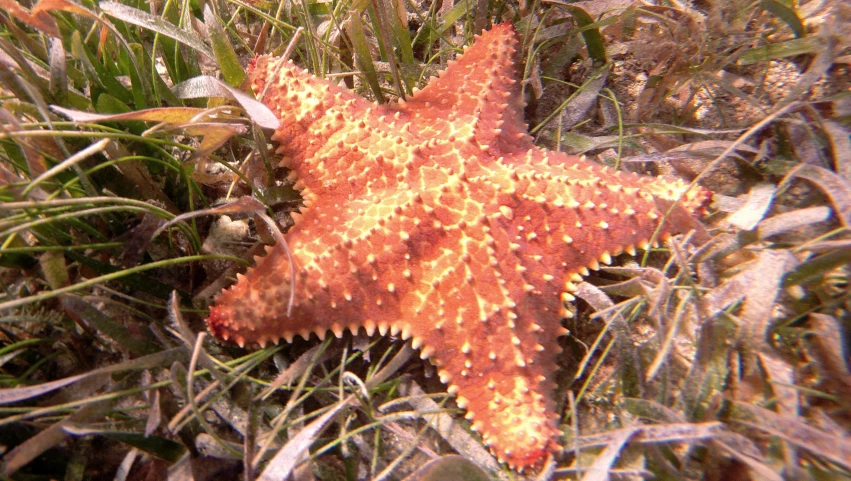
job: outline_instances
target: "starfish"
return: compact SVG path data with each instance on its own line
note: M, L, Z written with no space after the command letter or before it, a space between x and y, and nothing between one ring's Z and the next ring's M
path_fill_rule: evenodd
M305 203L285 238L295 263L292 267L282 246L267 247L267 254L218 297L207 321L210 332L223 341L261 345L332 332L339 337L346 331L400 335L437 366L439 376L496 457L517 470L534 467L561 447L554 398L558 337L567 333L560 319L572 316L565 303L573 299L574 283L619 253L646 247L654 235L667 237L677 229L675 223L663 221L666 212L690 217L702 211L710 193L684 183L626 173L535 146L522 117L524 104L517 74L518 38L511 24L501 24L482 34L454 63L409 98L390 105L377 105L285 61L259 56L252 64L252 90L267 91L264 102L282 122L272 137ZM295 301L289 316L290 268L295 267Z

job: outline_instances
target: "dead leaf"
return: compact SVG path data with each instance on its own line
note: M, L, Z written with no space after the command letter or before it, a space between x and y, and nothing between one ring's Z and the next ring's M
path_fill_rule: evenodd
M796 168L790 177L796 176L811 181L823 191L830 199L840 220L846 228L851 227L851 185L842 177L831 171L815 165L806 164Z
M825 120L822 124L830 142L836 171L847 183L851 183L851 133L839 123L832 120Z
M786 233L804 227L829 220L832 212L830 208L825 206L817 206L808 208L798 209L773 216L760 222L757 229L759 239L766 239L773 236Z
M456 422L451 414L443 412L440 406L428 396L416 382L411 381L410 383L403 383L398 386L401 395L408 396L407 403L457 452L466 458L471 460L478 465L495 472L499 472L499 464L491 453L465 429Z
M625 380L635 380L636 385L627 385L621 386L628 396L637 395L639 391L643 390L643 384L644 376L639 372L641 365L637 350L631 339L629 325L619 312L607 312L615 305L608 296L600 289L587 282L581 282L575 295L589 303L606 322L606 328L600 334L598 339L611 330L618 347L614 350L617 354L618 368L624 372L618 377ZM583 358L574 377L574 381L582 376L585 368L595 354L594 350L590 350Z
M629 440L639 432L641 428L625 428L620 430L611 431L611 439L603 451L595 459L593 463L581 479L583 481L609 481L609 473L613 467L614 463Z
M113 405L119 401L116 397L104 401L100 401L80 407L76 412L51 425L34 436L28 439L4 455L1 471L4 476L11 476L20 469L51 448L63 442L69 435L64 428L70 425L87 423L102 419Z
M53 105L50 109L61 114L76 122L132 121L130 120L141 121L160 122L172 125L189 123L208 110L199 108L179 107L153 108L117 114L100 114L75 110Z
M234 99L243 107L250 118L261 127L273 130L279 128L280 122L268 107L238 90L213 77L207 76L198 76L180 83L172 88L176 96L181 99L207 97L220 97Z
M757 353L764 375L764 382L770 383L778 408L780 414L788 417L797 418L800 414L800 405L798 397L799 390L795 386L795 371L790 364L775 354L763 353Z
M634 443L645 443L692 442L712 439L725 430L722 422L706 422L704 423L676 423L645 425L623 428L592 435L580 436L577 440L577 446L581 449L591 449L615 444L627 434Z
M851 469L851 440L830 434L810 426L795 418L790 418L752 404L733 401L730 412L731 420L765 432L806 450L816 456L822 457L835 463L845 469Z
M60 32L53 18L43 9L37 5L32 11L28 11L24 8L15 0L0 0L0 8L16 19L52 37L60 37Z
M404 479L404 481L490 481L491 478L474 463L462 456L452 455L442 457L433 460L425 464L412 474Z
M65 260L63 251L48 251L39 256L39 263L46 280L51 289L59 289L69 285L68 269Z
M179 348L174 348L113 365L89 371L86 373L36 385L0 389L0 405L12 403L43 395L87 378L100 375L131 370L149 369L156 367L162 367L174 361L185 357L185 352Z
M144 434L148 436L152 435L160 425L162 420L162 412L160 402L160 389L144 390L144 395L148 404L147 417ZM153 381L153 377L148 370L143 372L141 385L146 388Z
M326 352L327 343L321 343L308 350L300 356L282 372L278 375L272 383L255 397L255 401L263 401L283 386L289 386L303 375L309 369L318 364L323 362L328 359L332 352Z
M849 372L848 359L845 338L842 327L835 317L817 313L811 313L808 320L808 332L804 337L805 345L807 352L814 361L822 378L822 384L836 387L830 392L847 405L851 403L851 372Z
M275 455L258 478L261 481L275 481L288 478L299 464L299 462L319 435L323 432L330 422L347 406L357 401L357 396L352 394L336 403L324 414L310 423L289 440ZM407 342L401 351L383 368L363 384L368 389L382 382L404 365L414 352Z
M747 265L744 270L715 288L702 298L700 303L703 314L709 319L736 302L744 301L739 316L741 320L738 339L744 346L757 351L772 352L767 339L770 317L783 284L784 276L798 265L798 260L787 250L762 250L754 262Z
M605 85L608 78L609 69L602 69L599 73L589 81L582 85L582 88L571 101L567 103L562 114L562 128L567 130L582 122L586 121L592 108L596 105L600 92Z
M733 225L743 230L749 231L756 227L764 217L770 207L777 189L776 185L769 183L763 183L755 186L751 189L743 206L726 219Z

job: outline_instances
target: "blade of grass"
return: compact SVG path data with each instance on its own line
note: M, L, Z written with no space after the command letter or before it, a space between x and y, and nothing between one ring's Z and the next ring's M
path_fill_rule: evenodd
M821 38L813 36L798 38L753 48L742 54L739 60L739 64L743 66L751 65L760 62L768 61L786 57L809 54L815 53L825 48L824 42Z
M556 0L547 0L545 2L557 5L570 13L576 22L585 41L589 57L593 59L600 64L605 64L607 61L605 48L602 36L599 30L599 26L586 11L576 5L572 5Z
M127 349L138 354L153 354L160 349L155 339L143 332L139 333L131 331L76 295L66 294L60 296L60 302L68 314L79 323L91 326L100 332L111 338Z
M102 24L101 35L102 42L106 40L108 31L113 33L112 39L116 40L123 46L124 54L129 55L128 69L132 69L136 82L134 85L139 89L138 97L143 100L141 106L153 101L152 89L146 78L140 70L143 65L133 51L133 47L115 27L106 19L101 16L97 15L90 10L69 0L40 0L34 9L39 11L43 10L48 11L62 11L73 14L82 16ZM102 57L105 61L107 57Z
M166 267L192 262L217 259L227 259L238 262L245 262L240 258L218 255L194 255L153 262L149 264L142 265L89 279L60 289L48 291L33 295L0 303L0 310L14 308L54 298L62 294L74 292L91 287L113 280L118 280L133 274L159 268Z
M89 81L97 87L98 91L103 91L108 92L125 103L131 103L133 99L132 93L104 69L97 60L96 55L90 52L90 51L83 42L81 33L78 31L74 31L71 37L71 53L74 58L79 61L84 73ZM94 92L90 101L97 101Z
M54 101L61 104L66 104L68 97L68 79L67 72L66 53L64 47L60 39L51 39L49 51L50 53L50 92Z
M30 182L20 196L26 198L30 192L40 184L50 179L54 176L66 169L71 167L84 160L103 151L110 139L104 139L84 149L60 163Z
M177 462L186 452L186 447L182 444L156 435L148 436L142 433L123 432L106 430L86 427L81 423L70 422L63 425L63 430L70 435L79 436L90 436L94 435L116 440L139 449L140 450L170 462Z
M802 37L805 35L806 31L803 23L795 11L795 10L776 0L760 0L760 6L779 18L788 25L796 37Z
M145 28L173 39L186 45L212 59L217 57L211 48L201 40L199 36L184 30L156 16L135 8L115 2L107 1L99 4L98 7L106 14L128 23Z
M82 374L69 377L32 386L9 388L0 389L0 404L7 404L14 403L43 395L90 377L124 371L151 369L158 367L164 367L178 360L185 359L185 349L179 348L173 348L113 365L92 370Z
M347 30L355 51L357 63L378 103L382 104L386 102L378 78L376 71L366 38L363 25L360 18L360 14L355 10L349 15L350 21Z
M244 80L246 75L230 42L217 17L208 4L204 6L204 20L209 32L210 39L212 44L212 50L225 82L232 87L239 87Z

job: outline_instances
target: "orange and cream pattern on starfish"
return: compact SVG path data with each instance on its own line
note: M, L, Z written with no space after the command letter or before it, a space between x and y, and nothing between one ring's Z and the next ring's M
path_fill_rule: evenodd
M406 101L381 107L289 63L262 56L253 64L253 91L268 90L264 101L282 121L273 138L304 199L304 207L285 237L295 262L295 306L287 317L290 266L283 248L277 246L217 299L206 322L217 339L263 345L329 331L340 337L344 330L400 334L437 366L440 377L497 458L516 469L530 468L561 447L553 396L559 335L567 333L559 321L571 313L564 306L581 275L618 253L645 246L675 201L673 212L689 216L702 210L709 192L682 183L624 173L535 146L522 117L524 104L517 75L518 38L511 24L501 24L484 33L436 78ZM665 237L675 229L666 221L657 233Z

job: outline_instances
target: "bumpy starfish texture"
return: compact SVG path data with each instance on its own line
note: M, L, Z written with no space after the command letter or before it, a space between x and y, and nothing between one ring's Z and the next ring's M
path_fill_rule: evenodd
M567 333L559 321L572 314L565 307L576 280L620 252L645 247L674 201L673 214L688 217L702 210L709 192L682 183L624 173L535 146L522 117L524 104L516 75L519 44L512 25L502 24L485 33L454 62L407 101L381 107L288 63L262 56L253 64L253 91L268 90L264 101L282 121L274 137L306 205L285 237L295 262L295 305L287 317L290 266L282 246L270 247L254 268L218 297L207 321L210 331L220 339L259 345L332 332L339 337L345 330L400 334L437 366L439 375L491 450L513 469L529 468L560 449L553 395L559 336ZM665 238L677 228L667 220L656 233Z

